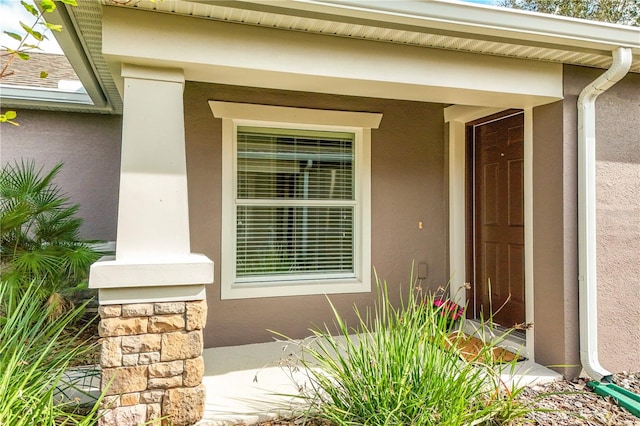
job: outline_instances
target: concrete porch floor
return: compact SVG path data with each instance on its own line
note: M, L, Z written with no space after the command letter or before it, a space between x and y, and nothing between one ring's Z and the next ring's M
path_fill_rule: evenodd
M248 425L282 416L286 417L295 411L303 408L298 400L288 395L298 394L298 387L309 385L306 370L293 368L300 355L300 347L286 342L272 342L266 343L208 349L204 349L205 369L206 401L204 417L196 426L222 426L238 424ZM513 376L506 370L501 377L507 384L516 383L522 386L545 383L563 379L560 374L530 361L519 362Z

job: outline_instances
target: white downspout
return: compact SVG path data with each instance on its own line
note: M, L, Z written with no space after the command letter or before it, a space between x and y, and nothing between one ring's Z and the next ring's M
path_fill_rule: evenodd
M578 99L578 193L579 293L580 335L580 357L582 366L588 375L594 379L611 382L611 373L601 366L598 358L597 319L596 221L596 122L595 103L597 97L623 78L630 69L632 57L631 49L622 47L613 52L613 64L607 71L583 89Z

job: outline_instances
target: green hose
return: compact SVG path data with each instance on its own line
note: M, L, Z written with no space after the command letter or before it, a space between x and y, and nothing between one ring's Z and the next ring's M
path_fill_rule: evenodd
M639 395L612 383L602 383L593 381L588 383L588 386L592 388L598 395L611 397L618 405L624 408L634 415L640 418L640 395Z

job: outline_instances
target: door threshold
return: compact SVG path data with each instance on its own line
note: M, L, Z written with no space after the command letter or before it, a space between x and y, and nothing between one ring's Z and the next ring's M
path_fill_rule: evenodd
M515 354L523 356L526 359L530 358L527 350L526 339L525 335L517 331L509 330L499 326L491 326L476 319L466 319L462 331L471 336L476 337L484 341L495 343L499 347L509 350Z
M478 320L474 319L466 319L462 331L469 335L477 337L482 340L494 342L498 346L506 349L516 354L524 357L525 359L516 363L515 368L510 364L500 364L496 365L496 372L499 373L504 384L510 388L517 387L539 385L552 382L561 381L564 377L559 373L539 364L532 360L527 351L526 340L524 333L517 331L509 330L502 327L483 324Z
M502 382L510 389L523 387L527 387L561 381L563 380L563 376L559 373L528 359L516 363L515 368L507 364L497 365L495 369L500 375Z

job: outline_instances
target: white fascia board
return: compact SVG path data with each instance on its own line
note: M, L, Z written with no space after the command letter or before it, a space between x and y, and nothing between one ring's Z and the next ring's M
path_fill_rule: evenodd
M115 64L122 62L145 66L183 68L186 80L277 89L435 102L511 107L536 106L562 98L562 64L426 48L282 30L105 6L103 16L103 54L115 70Z
M611 51L620 46L633 48L635 54L640 54L640 28L518 10L442 0L418 1L325 0L282 0L275 3L278 7L328 16L332 15L337 20L354 19L378 22L379 26L398 25L463 33L472 39L481 36L507 40L525 45L540 43L562 46L566 49L593 49ZM265 7L274 6L273 0L246 0L246 3L252 3Z

